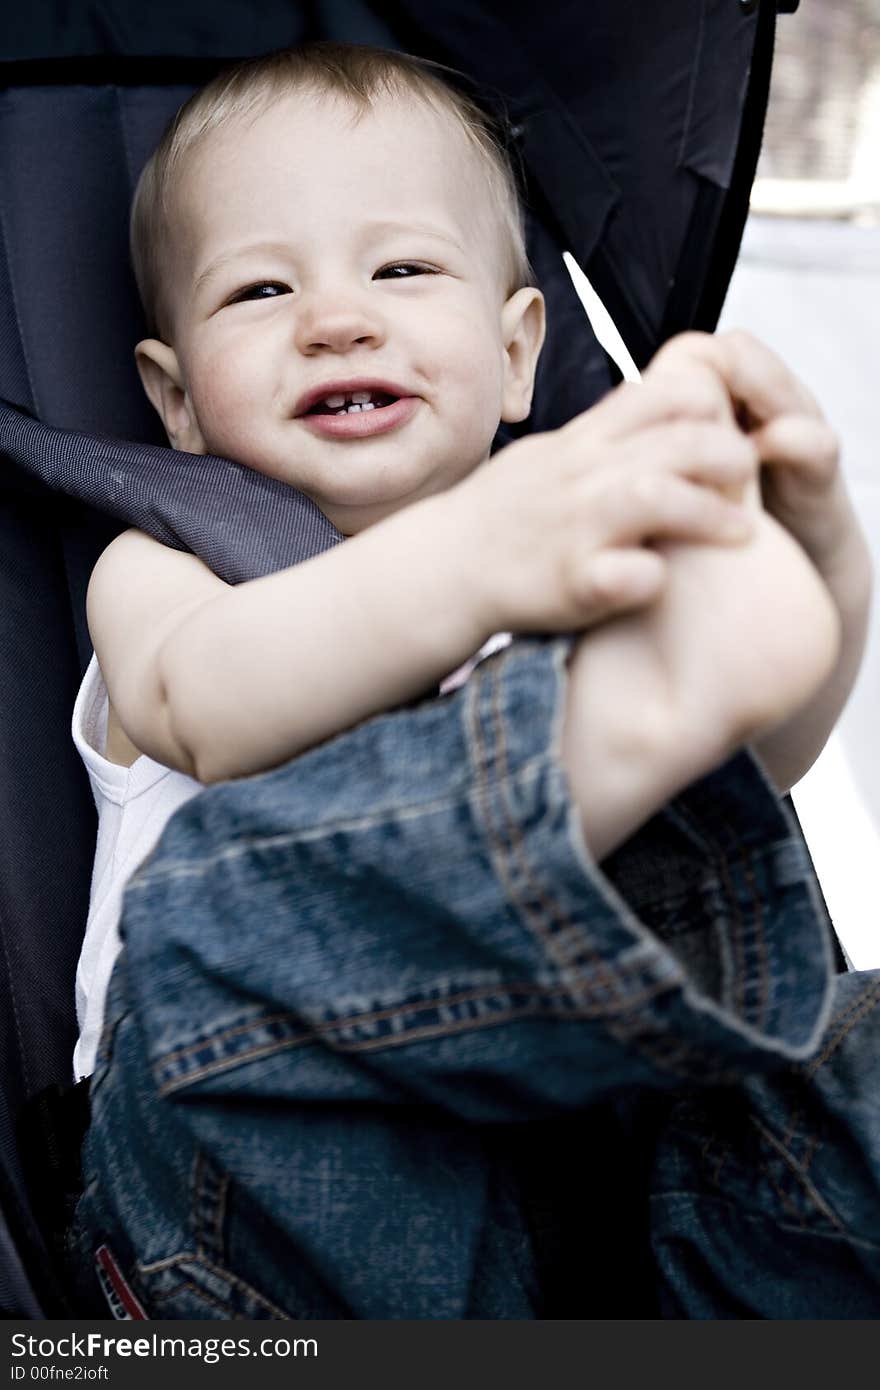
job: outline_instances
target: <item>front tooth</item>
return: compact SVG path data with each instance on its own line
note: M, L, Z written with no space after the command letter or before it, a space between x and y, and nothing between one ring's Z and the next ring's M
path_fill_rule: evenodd
M343 394L335 394L325 398L324 404L330 408L338 408L346 404L347 397Z
M367 391L359 391L351 394L351 399L353 403L364 404L368 403L371 398L371 392Z
M374 403L370 401L365 403L361 407L362 412L369 411L374 409L375 407Z
M363 407L359 404L351 404L347 409L346 413L360 413Z

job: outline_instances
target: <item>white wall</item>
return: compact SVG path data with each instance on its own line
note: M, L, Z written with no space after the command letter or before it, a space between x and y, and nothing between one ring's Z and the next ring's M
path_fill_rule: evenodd
M880 226L864 227L846 223L752 217L719 327L747 327L780 353L813 390L842 439L844 471L880 571ZM793 795L833 919L850 960L858 968L880 967L880 596L875 602L869 644L859 681L828 748Z

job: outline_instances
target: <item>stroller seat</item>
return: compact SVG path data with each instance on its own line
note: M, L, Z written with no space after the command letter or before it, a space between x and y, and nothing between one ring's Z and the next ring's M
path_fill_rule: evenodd
M539 370L533 415L522 429L550 429L596 402L618 378L594 336L561 260L571 250L606 303L639 366L676 330L715 327L742 233L767 101L776 4L713 0L636 8L600 0L584 15L565 6L536 25L533 6L452 0L346 0L317 4L225 5L208 33L200 6L154 15L119 4L99 7L115 21L98 26L85 6L79 32L47 23L0 53L0 170L4 191L0 225L0 702L0 854L0 986L7 1004L0 1016L0 1311L7 1316L70 1315L56 1262L43 1240L23 1171L18 1126L23 1107L47 1087L68 1085L75 1032L73 979L87 908L96 820L87 781L69 735L72 705L91 652L84 616L86 586L96 557L123 525L137 525L166 543L198 553L220 576L234 583L286 566L339 541L334 528L307 498L230 461L170 451L137 379L132 350L144 328L127 254L127 213L137 177L167 121L191 91L231 59L319 36L403 48L464 70L505 117L522 159L527 193L529 255L548 302L549 335Z

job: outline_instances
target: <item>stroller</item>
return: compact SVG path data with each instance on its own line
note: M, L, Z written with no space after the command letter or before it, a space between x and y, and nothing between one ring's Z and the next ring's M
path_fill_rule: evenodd
M0 584L0 679L4 712L0 789L0 990L0 1312L7 1317L76 1316L66 1296L51 1235L65 1216L60 1176L68 1161L64 1125L33 1126L33 1115L53 1113L68 1084L75 1031L73 980L86 915L96 823L88 783L69 736L71 709L90 654L84 597L91 568L104 546L126 525L136 524L167 544L192 551L228 582L239 582L306 558L340 538L309 500L232 462L169 451L137 381L131 346L143 333L126 247L127 210L138 174L168 119L191 91L231 60L310 39L327 38L406 49L459 69L503 116L520 156L526 188L530 259L548 303L549 332L527 430L551 429L592 405L620 376L594 335L561 258L566 249L586 272L640 367L670 335L687 328L714 329L739 248L764 123L777 10L795 11L798 0L681 0L662 6L595 0L589 7L545 6L539 19L521 0L277 0L256 10L241 1L208 11L196 0L174 7L128 7L123 0L85 1L64 17L37 12L7 39L2 54L0 261ZM563 1298L551 1316L584 1315ZM563 1259L552 1274L560 1290L566 1285Z

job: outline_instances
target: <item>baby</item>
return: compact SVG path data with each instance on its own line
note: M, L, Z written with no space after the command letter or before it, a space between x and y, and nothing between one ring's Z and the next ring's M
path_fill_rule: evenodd
M118 769L169 769L161 810L147 819L154 842L168 814L202 784L267 770L364 719L431 693L496 633L574 632L560 750L591 857L601 860L679 790L751 742L778 788L786 791L819 752L857 669L864 624L861 542L832 462L833 440L800 386L765 349L745 339L684 338L666 347L638 386L621 388L558 431L521 440L489 459L498 422L526 419L544 330L543 298L530 281L514 181L483 115L420 62L372 50L320 45L245 63L189 101L140 180L132 222L135 265L152 335L137 345L137 367L174 448L228 457L304 491L348 539L299 567L230 588L197 559L129 530L104 552L90 581L88 619L97 659L88 694L92 712L108 692L106 745L90 749L92 780L117 769L115 838L134 785ZM78 1075L91 1071L109 973L118 950L116 917L127 868L106 842L107 873L97 873L78 985ZM850 555L848 609L832 585L830 555ZM758 464L772 464L764 486L785 526L761 509Z

